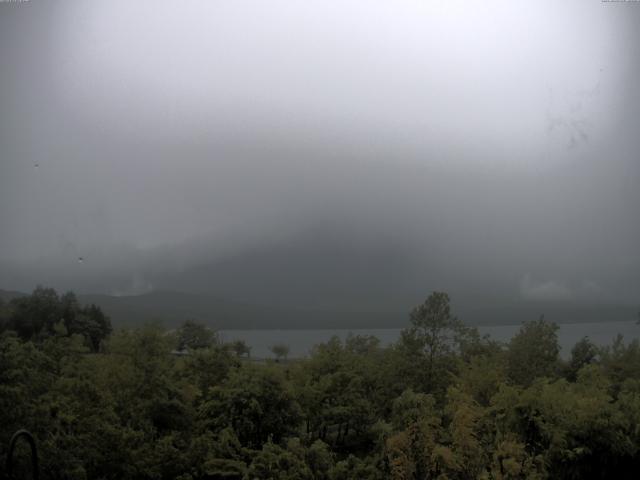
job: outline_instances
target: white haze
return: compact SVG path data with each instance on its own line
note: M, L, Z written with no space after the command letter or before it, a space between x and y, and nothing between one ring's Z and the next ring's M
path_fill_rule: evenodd
M640 170L637 140L640 9L632 5L579 0L526 2L310 1L185 1L33 2L0 4L0 60L9 67L0 69L0 288L28 290L38 283L85 291L127 294L162 288L204 291L238 299L319 304L406 305L438 287L470 300L595 301L635 303L640 296Z

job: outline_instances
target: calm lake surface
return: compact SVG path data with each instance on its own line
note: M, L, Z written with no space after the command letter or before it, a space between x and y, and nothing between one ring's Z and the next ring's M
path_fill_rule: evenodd
M379 338L382 345L387 345L398 340L402 329L345 329L336 330L328 329L324 330L222 330L220 333L224 341L243 340L252 348L251 355L256 358L268 358L273 356L269 349L274 344L287 344L290 348L289 358L298 358L307 356L314 345L327 341L334 335L344 340L349 333L364 335L373 335ZM562 357L568 357L574 344L587 335L595 344L602 346L610 344L618 334L623 334L626 343L640 337L640 326L634 321L625 321L621 322L561 324L558 333L558 338ZM504 325L500 326L480 326L479 330L481 334L489 334L493 339L506 342L510 340L520 327L519 325Z

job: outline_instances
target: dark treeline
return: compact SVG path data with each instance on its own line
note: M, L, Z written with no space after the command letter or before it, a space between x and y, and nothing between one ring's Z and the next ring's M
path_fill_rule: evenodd
M10 436L21 427L30 430L38 441L43 479L280 479L284 480L411 479L533 479L636 478L640 469L640 346L636 340L626 345L620 337L607 348L598 348L585 338L575 345L567 362L560 359L555 325L542 319L526 322L506 346L481 335L452 316L448 295L436 292L410 313L410 322L397 343L384 348L371 336L349 336L344 342L337 338L316 346L309 358L287 361L252 362L246 344L223 344L209 328L192 321L169 333L156 324L112 332L110 322L97 306L80 307L72 293L58 296L54 290L39 288L32 295L0 304L0 464L4 465ZM28 470L25 450L17 450L21 467Z

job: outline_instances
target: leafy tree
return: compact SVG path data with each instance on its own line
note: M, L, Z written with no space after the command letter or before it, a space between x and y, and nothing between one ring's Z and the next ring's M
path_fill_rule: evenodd
M231 343L231 348L235 353L237 357L246 356L248 359L250 356L251 348L245 341L241 340L237 340Z
M243 448L232 428L226 428L215 434L209 431L205 432L193 440L189 448L191 471L193 478L221 478L233 480L239 480L245 477L249 456L247 451Z
M4 332L9 326L9 310L8 306L4 300L0 297L0 333Z
M577 379L578 373L581 368L594 362L598 354L598 347L590 341L588 337L584 337L574 345L571 351L571 357L566 368L566 376L570 381L574 381Z
M254 448L259 448L269 438L276 442L297 429L301 420L299 407L288 388L280 371L260 366L252 366L246 365L230 374L229 378L222 385L210 388L207 401L199 408L199 417L204 427L215 432L227 427L233 428L242 444Z
M177 331L178 341L177 346L178 350L194 350L206 348L209 348L218 343L219 343L217 333L205 325L192 320L185 320Z
M87 345L94 352L98 351L102 342L108 337L112 330L110 320L97 305L80 306L75 295L71 291L59 297L55 290L38 286L30 296L14 298L10 303L5 326L17 332L22 339L40 341L52 335L59 335L58 324L63 323L67 335L79 335L83 336Z
M290 347L288 345L282 344L277 344L270 347L271 352L275 355L277 361L280 361L282 359L286 360L288 356L290 351Z
M314 480L313 474L301 455L299 449L291 448L285 449L271 442L267 442L263 446L261 451L257 453L249 467L246 477L248 479L252 479L256 478L268 480Z
M312 472L314 480L329 480L331 472L335 464L335 455L331 450L329 445L320 440L317 440L311 444L305 453L306 462Z
M624 382L631 379L636 380L640 380L640 343L637 338L626 344L622 336L618 335L611 345L600 350L601 361L608 375L612 380L616 389L620 389Z
M385 452L389 465L390 479L418 479L436 477L441 473L441 469L439 456L442 452L437 442L442 428L440 415L436 409L434 396L406 391L394 401L392 417L393 423L400 431L386 440Z
M352 354L363 355L371 355L379 352L380 346L380 341L378 338L371 335L355 335L350 332L347 337L345 343L345 349Z
M337 462L335 466L330 473L330 480L350 480L354 479L365 480L382 480L388 478L375 460L371 458L363 459L351 454L345 459Z
M529 321L524 323L518 332L511 340L509 344L507 369L509 378L515 383L526 386L531 384L538 377L553 376L558 364L559 347L557 337L558 326L554 323L547 321L542 317L536 321Z
M543 459L539 456L533 456L528 452L525 444L519 441L511 435L508 435L503 438L498 439L492 453L491 463L488 469L489 476L486 477L497 480L540 480L548 478L545 468Z
M36 414L37 402L51 387L55 379L54 369L51 360L31 342L25 342L18 338L14 332L9 331L0 334L0 445L7 446L11 435L20 428L33 428L39 419Z
M337 336L327 342L316 346L310 359L302 365L296 373L294 379L299 402L304 412L307 435L331 443L334 448L345 448L349 442L352 448L359 442L370 442L370 429L376 421L374 399L381 395L379 391L382 387L382 380L379 376L377 367L383 359L376 348L354 349L355 338L348 340L344 346Z
M112 330L111 324L109 318L102 312L100 308L94 305L90 305L79 310L73 322L67 327L69 334L79 334L84 336L89 346L94 352L98 351L102 343L108 336Z
M54 326L61 318L60 301L58 295L54 289L39 286L28 296L15 298L10 302L11 314L8 327L17 332L18 336L25 340L39 340L53 333L54 333Z
M410 316L411 326L407 329L403 330L401 336L401 343L406 353L408 370L416 370L422 373L416 386L431 392L444 391L448 382L448 375L453 365L453 355L459 344L456 340L463 331L463 326L457 319L451 315L450 300L448 294L441 292L433 292L423 304L419 305L413 309ZM417 362L420 366L417 370L415 368Z
M489 355L480 355L474 356L467 362L462 363L455 376L456 384L457 388L472 396L474 400L484 407L489 406L493 397L507 380L507 360L504 352L496 352Z
M485 447L482 443L485 424L485 410L468 394L454 387L449 387L447 394L447 401L445 413L450 419L447 429L449 445L441 447L440 452L446 452L446 464L449 475L454 477L458 476L462 478L478 478L486 468L487 458Z
M231 355L228 349L221 346L215 348L196 350L191 355L187 356L178 368L183 376L189 381L191 385L197 387L197 394L198 398L206 396L209 389L215 386L220 385L227 379L232 369L239 367L238 360Z

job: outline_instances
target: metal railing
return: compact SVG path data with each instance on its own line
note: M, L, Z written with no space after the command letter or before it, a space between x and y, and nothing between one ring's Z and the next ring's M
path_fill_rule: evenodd
M35 440L32 434L26 430L22 429L16 432L11 438L6 463L6 474L8 479L13 479L12 475L13 471L13 458L16 444L19 438L24 437L27 442L30 445L31 453L32 479L39 480L39 470L37 448Z

